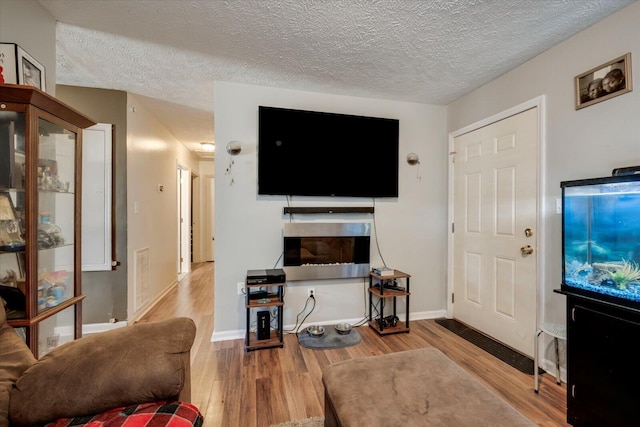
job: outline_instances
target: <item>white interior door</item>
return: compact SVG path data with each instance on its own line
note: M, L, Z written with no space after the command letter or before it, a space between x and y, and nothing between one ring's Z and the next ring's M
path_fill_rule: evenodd
M453 289L454 293L453 317L513 348L532 357L536 326L537 296L537 256L538 140L538 117L537 107L454 138L454 175Z

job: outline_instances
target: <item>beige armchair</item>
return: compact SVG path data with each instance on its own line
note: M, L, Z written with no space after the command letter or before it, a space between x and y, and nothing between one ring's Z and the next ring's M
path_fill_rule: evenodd
M4 307L0 304L0 427L44 424L58 419L92 415L120 407L164 400L190 401L190 350L195 337L196 327L190 318L175 318L161 322L142 323L88 336L62 345L36 360L24 342L6 322Z

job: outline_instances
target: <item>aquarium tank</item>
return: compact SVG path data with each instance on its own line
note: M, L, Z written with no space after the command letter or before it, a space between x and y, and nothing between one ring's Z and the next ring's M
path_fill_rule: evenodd
M563 271L562 290L634 308L640 308L640 174L562 182Z

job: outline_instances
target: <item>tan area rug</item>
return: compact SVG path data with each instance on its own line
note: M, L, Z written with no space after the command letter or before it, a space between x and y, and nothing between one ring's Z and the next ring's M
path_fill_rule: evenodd
M324 417L313 417L305 419L296 421L292 421L280 424L272 425L271 427L324 427Z

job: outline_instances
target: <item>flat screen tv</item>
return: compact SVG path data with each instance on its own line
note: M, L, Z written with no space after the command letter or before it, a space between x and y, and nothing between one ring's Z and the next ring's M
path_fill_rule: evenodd
M395 119L360 116L259 106L258 145L258 195L330 196L345 197L398 197L399 141L399 121Z

